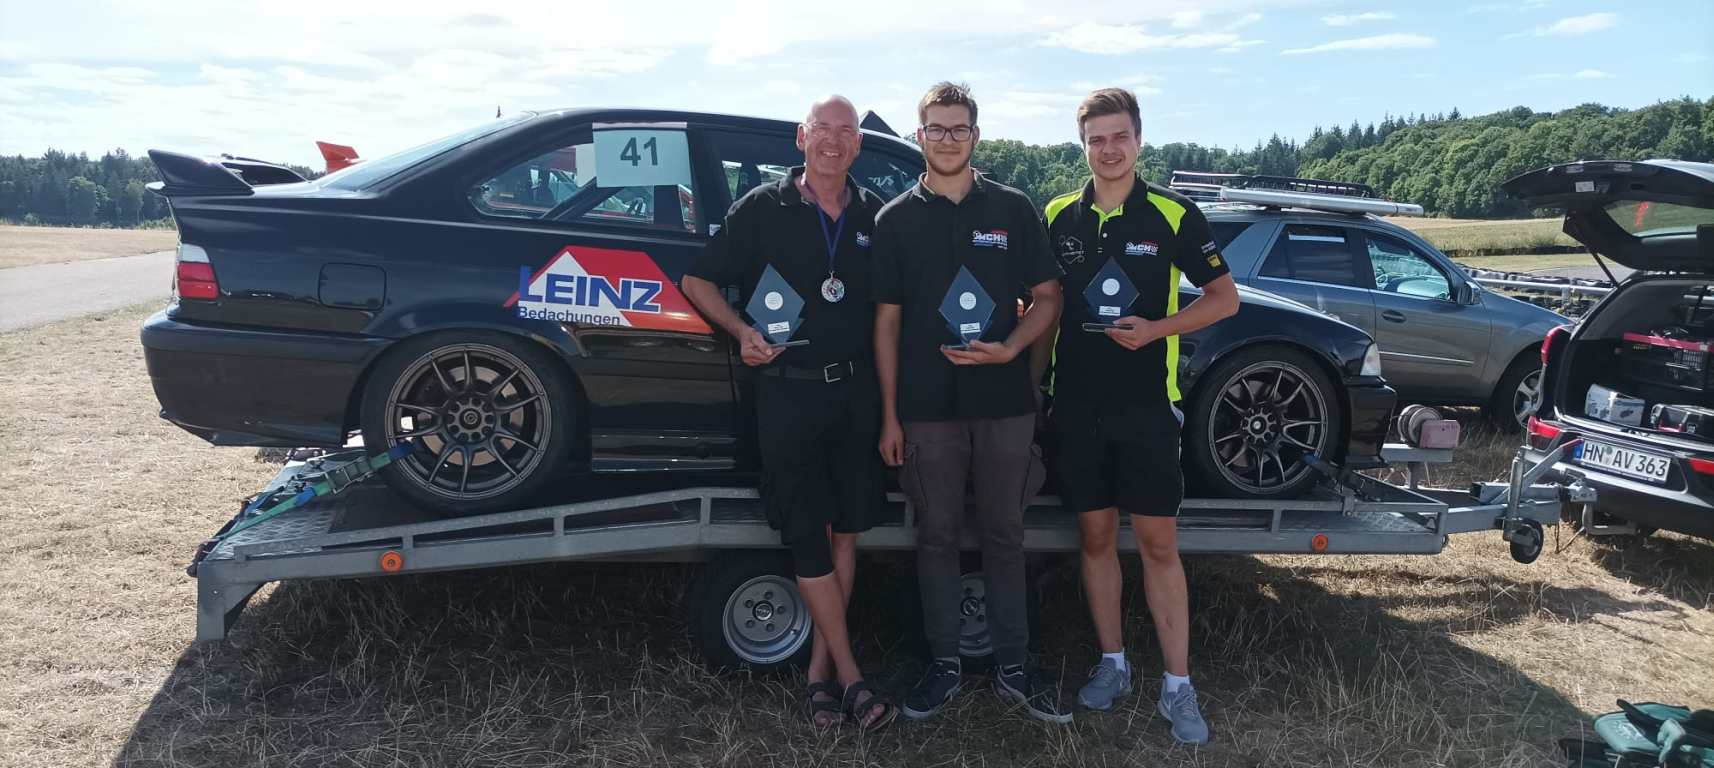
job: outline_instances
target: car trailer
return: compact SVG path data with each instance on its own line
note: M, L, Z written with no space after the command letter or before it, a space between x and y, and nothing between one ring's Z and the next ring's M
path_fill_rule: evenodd
M251 503L201 548L188 570L197 580L197 640L223 639L252 595L265 583L295 579L368 577L469 569L561 560L709 562L699 575L691 599L691 628L699 650L715 664L765 668L788 662L807 647L811 622L790 574L790 561L765 519L757 490L725 476L687 473L680 475L586 475L564 484L563 496L537 508L459 518L438 518L405 502L379 481L355 481L332 496L309 502L256 523L257 503ZM1543 526L1557 523L1567 505L1593 503L1593 493L1574 480L1569 486L1536 484L1565 450L1564 446L1532 467L1515 457L1509 483L1481 483L1462 491L1418 487L1418 474L1430 463L1450 461L1451 452L1389 444L1382 456L1411 468L1410 488L1393 485L1321 465L1325 478L1308 497L1289 500L1185 499L1178 522L1180 550L1186 553L1437 554L1451 534L1500 528L1519 562L1532 562L1544 546ZM1041 496L1026 509L1024 548L1028 553L1074 553L1080 548L1075 517L1050 496ZM288 463L256 499L288 497L330 480L350 481L345 463L362 457L362 450L344 451ZM901 493L890 493L885 521L859 537L860 549L906 551L915 547L915 512ZM963 652L974 657L989 653L980 574L966 573ZM966 525L964 549L978 550L977 540ZM1130 536L1120 536L1121 548L1135 548Z

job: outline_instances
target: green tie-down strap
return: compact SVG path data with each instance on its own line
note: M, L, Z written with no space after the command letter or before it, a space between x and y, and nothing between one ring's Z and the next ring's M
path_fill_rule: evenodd
M319 497L334 495L380 471L384 467L408 454L412 447L411 441L407 440L396 445L388 451L326 468L323 480L307 487L297 493L262 510L256 508L269 500L268 496L258 497L240 518L250 517L218 536L215 540L222 540L292 509L302 506Z
M1600 742L1589 746L1605 746L1600 757L1606 765L1624 768L1646 766L1668 768L1714 768L1714 711L1706 710L1693 711L1687 708L1650 702L1634 704L1620 699L1621 711L1598 716L1593 725Z

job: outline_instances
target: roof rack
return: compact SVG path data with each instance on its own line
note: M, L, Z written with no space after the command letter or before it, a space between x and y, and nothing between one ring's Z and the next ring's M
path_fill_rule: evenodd
M1184 171L1174 171L1169 182L1171 188L1201 192L1223 188L1250 189L1261 189L1378 199L1382 197L1374 188L1362 183L1260 174L1238 174Z
M1385 200L1375 189L1366 184L1284 176L1209 173L1205 172L1175 171L1169 183L1171 188L1198 202L1231 202L1270 207L1291 207L1342 213L1392 215L1423 215L1422 206Z

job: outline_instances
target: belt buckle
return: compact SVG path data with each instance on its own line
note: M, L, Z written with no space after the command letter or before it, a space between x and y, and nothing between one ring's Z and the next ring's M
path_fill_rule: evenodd
M833 370L849 364L847 363L832 363L824 366L822 371L824 383L835 383L843 380L844 375L834 375Z

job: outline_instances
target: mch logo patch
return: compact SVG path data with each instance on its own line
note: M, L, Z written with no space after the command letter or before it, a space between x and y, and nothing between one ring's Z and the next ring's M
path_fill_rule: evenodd
M515 309L518 318L578 324L640 328L706 334L712 331L678 290L645 252L566 246L538 272L525 265L518 268L518 290L502 306Z
M1125 254L1135 256L1150 256L1159 254L1159 247L1157 243L1150 241L1144 241L1135 243L1127 242L1125 245Z
M871 238L868 234L861 232L855 233L855 241L858 246L866 248L871 246Z
M1001 229L996 229L988 232L977 230L972 230L972 245L978 247L990 247L1008 251L1008 231Z

